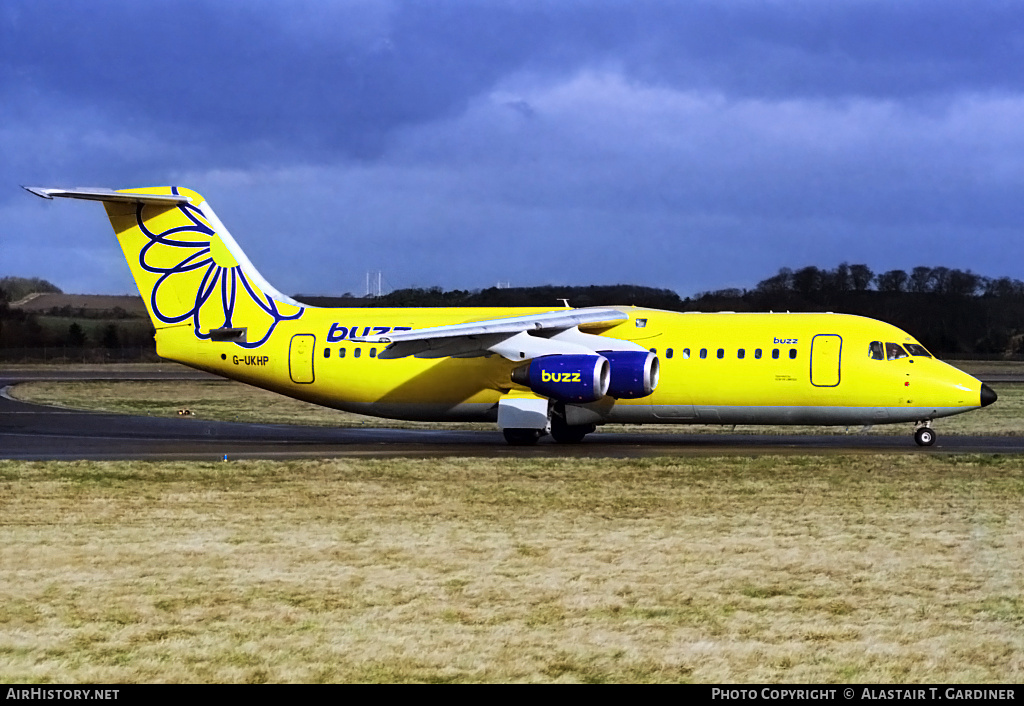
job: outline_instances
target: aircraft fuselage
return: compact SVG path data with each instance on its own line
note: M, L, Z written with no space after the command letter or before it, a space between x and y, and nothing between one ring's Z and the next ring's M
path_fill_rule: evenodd
M908 355L904 346L923 347L903 330L876 320L843 314L790 314L679 313L631 307L613 307L627 314L629 319L600 331L602 336L635 342L656 353L661 365L660 383L651 395L638 399L604 399L584 404L565 404L571 423L673 423L849 425L923 421L982 407L981 381L928 355ZM308 309L302 320L283 322L257 355L240 350L231 342L199 342L187 337L157 335L158 352L165 357L264 388L337 409L397 419L445 421L496 421L498 399L512 391L528 392L528 388L513 382L510 374L519 364L494 354L463 358L388 358L384 346L349 340L366 334L524 315L550 309ZM872 344L898 344L902 357L872 357Z

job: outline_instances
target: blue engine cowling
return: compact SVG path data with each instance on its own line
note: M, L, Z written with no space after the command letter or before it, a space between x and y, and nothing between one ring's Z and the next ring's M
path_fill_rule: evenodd
M513 371L511 380L528 387L539 395L562 401L587 403L598 400L607 394L610 382L610 365L608 359L601 355L570 354L572 355L552 355L536 358L529 363Z
M657 387L660 375L660 362L654 352L644 351L601 351L600 355L608 359L611 368L610 381L607 394L615 398L635 399L650 395Z

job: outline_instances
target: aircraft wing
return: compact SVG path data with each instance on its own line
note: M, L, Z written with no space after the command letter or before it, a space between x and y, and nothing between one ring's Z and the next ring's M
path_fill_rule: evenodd
M459 357L472 357L496 353L511 360L523 360L546 355L561 354L594 353L593 345L600 345L607 349L625 348L631 351L636 344L596 336L580 332L577 327L583 325L615 324L628 319L628 315L614 309L572 309L561 311L543 312L524 316L500 318L412 330L375 336L354 337L348 340L366 343L390 343L379 357L386 358L399 358L411 355L422 358Z

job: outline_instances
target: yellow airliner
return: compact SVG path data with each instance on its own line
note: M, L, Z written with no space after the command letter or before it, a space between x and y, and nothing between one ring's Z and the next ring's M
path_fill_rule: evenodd
M987 406L997 399L993 390L968 374L938 360L905 331L879 321L851 315L782 313L680 313L624 306L593 308L321 308L306 306L275 290L256 270L202 196L186 188L164 187L125 190L25 188L44 198L63 197L102 201L154 324L157 353L164 358L324 406L380 417L414 420L496 422L510 444L528 444L549 433L557 442L579 442L598 425L609 423L792 424L835 425L914 424L916 443L926 446L936 442L931 420Z

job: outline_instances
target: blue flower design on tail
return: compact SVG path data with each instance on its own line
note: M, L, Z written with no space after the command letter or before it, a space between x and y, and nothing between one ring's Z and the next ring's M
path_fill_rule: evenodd
M197 207L191 204L180 204L154 217L144 219L144 210L153 207L139 203L136 208L138 227L148 239L138 255L142 269L159 276L151 293L151 307L155 317L165 324L177 324L191 319L197 339L211 339L210 329L246 327L248 340L234 342L243 348L257 348L267 341L279 323L300 318L304 310L291 304L277 301L263 292L237 261Z

